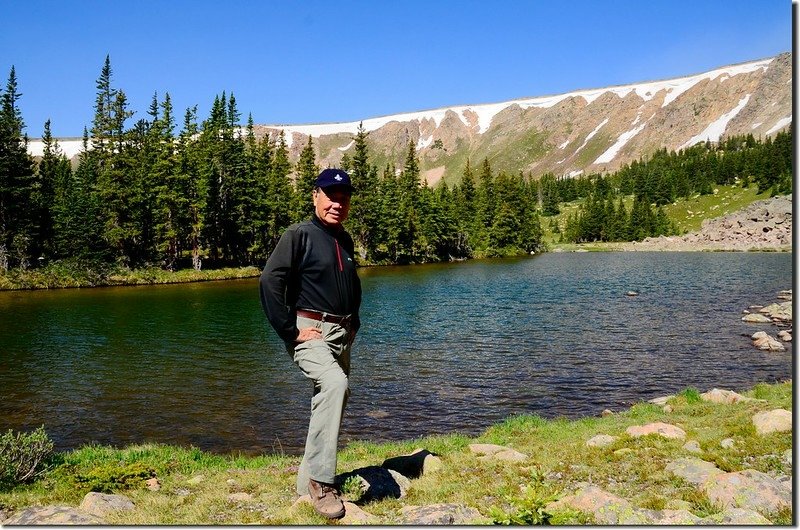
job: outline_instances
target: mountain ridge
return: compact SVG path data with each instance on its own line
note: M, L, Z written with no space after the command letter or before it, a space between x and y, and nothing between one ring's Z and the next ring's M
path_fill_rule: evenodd
M485 157L496 171L521 172L537 177L545 173L567 176L616 170L624 164L650 155L658 149L678 150L706 140L714 142L727 135L752 133L756 136L770 136L790 126L792 121L792 57L789 51L776 56L728 65L685 76L522 98L493 103L458 105L380 116L357 121L292 125L259 124L254 126L257 137L269 136L275 141L284 132L292 162L296 162L310 135L321 167L340 165L344 154L353 149L353 138L360 123L368 133L371 162L382 169L388 165L402 167L410 142L415 146L423 178L432 185L443 179L450 183L458 181L468 160L476 167ZM80 150L80 140L70 140L61 147L70 158ZM41 141L28 144L31 154L41 154Z

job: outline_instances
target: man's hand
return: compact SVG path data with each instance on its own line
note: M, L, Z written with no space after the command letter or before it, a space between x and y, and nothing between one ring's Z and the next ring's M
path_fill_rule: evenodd
M299 333L294 342L300 343L305 342L311 340L322 339L322 334L320 330L313 327L299 329Z

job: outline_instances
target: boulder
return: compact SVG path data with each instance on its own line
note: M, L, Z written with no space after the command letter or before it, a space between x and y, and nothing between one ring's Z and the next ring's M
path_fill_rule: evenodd
M106 523L100 518L75 508L67 506L39 506L27 508L2 522L4 526L53 525L59 526L70 525L105 525Z
M721 440L720 445L722 448L727 449L733 448L735 444L734 440L730 438L726 438L726 439Z
M586 447L605 447L614 443L618 438L618 437L608 435L604 434L600 434L593 437L586 442Z
M765 351L785 351L786 349L784 345L779 340L764 332L758 332L753 335L753 345L759 349Z
M521 462L528 459L528 455L507 447L493 444L470 444L469 447L472 453L479 455L481 460L497 460L509 462Z
M751 469L742 471L712 476L701 486L711 502L725 507L742 508L763 512L773 513L792 505L792 493L775 479L764 473Z
M83 499L80 505L80 509L90 514L101 517L116 511L130 511L134 509L135 505L128 497L121 495L108 494L93 492L89 492Z
M601 414L602 417L608 417L613 415L615 413L609 409L604 409Z
M722 512L706 518L715 524L728 525L772 525L770 521L756 511L740 508L732 508L728 507Z
M768 434L774 432L783 432L792 430L792 413L784 409L777 409L770 411L762 412L754 415L752 419L754 425L756 429L757 434L762 435Z
M227 500L232 503L236 503L247 502L253 500L253 495L245 492L235 492L237 493L232 493L227 496Z
M423 506L404 506L400 512L403 520L403 524L419 526L424 525L465 525L486 524L490 521L482 515L477 509L459 504L434 504Z
M742 322L755 323L772 323L772 319L762 314L755 313L751 313L741 318Z
M679 427L661 422L653 423L641 426L633 426L626 428L626 433L632 437L637 437L655 434L666 438L675 439L686 439L686 432Z
M146 487L147 485L148 490L153 491L159 491L161 488L161 483L159 479L154 477L145 481Z
M713 476L724 474L724 472L718 468L712 463L696 458L680 458L674 461L669 462L665 468L666 471L688 482L696 485L700 485L704 483Z
M700 394L700 398L705 401L723 404L732 404L742 402L747 402L758 401L753 398L746 397L733 391L715 388L707 392ZM756 335L765 332L757 332Z
M791 342L792 340L792 336L790 331L786 330L782 330L778 332L778 337L785 342Z
M783 453L783 457L784 461L790 465L793 465L793 453L792 449L788 449Z
M651 403L657 405L662 406L666 405L669 400L675 397L675 395L666 395L668 396L663 396L655 398L648 400L648 403Z
M703 519L693 514L686 509L666 509L662 510L638 510L641 515L645 516L648 520L647 524L658 525L695 525L703 523Z
M792 301L786 301L778 303L771 304L759 310L759 312L764 314L773 319L776 319L782 321L792 321Z
M350 525L374 525L378 523L377 517L361 509L360 507L353 503L348 501L343 501L345 512L345 516L338 521L339 524Z
M702 453L702 450L698 441L694 440L690 440L692 441L687 442L682 448L687 451L694 453Z
M622 520L628 520L634 512L632 505L627 500L607 492L594 485L585 485L574 494L567 496L547 505L546 509L551 512L560 508L567 507L593 514L597 524L620 524Z

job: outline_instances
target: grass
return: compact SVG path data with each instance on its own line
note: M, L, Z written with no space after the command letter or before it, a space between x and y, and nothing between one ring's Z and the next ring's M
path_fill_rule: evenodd
M212 269L197 271L193 269L184 269L172 272L156 267L137 269L130 269L119 267L106 271L98 271L79 267L72 264L54 263L39 269L24 271L14 269L4 273L0 272L0 290L15 290L112 286L152 285L246 278L260 276L261 270L253 266L245 267Z
M629 500L635 507L656 509L682 505L701 518L722 512L699 489L665 472L668 461L691 454L681 448L685 442L652 436L631 439L625 432L626 427L659 421L679 426L704 449L702 457L728 472L751 468L774 475L792 474L792 468L781 455L792 446L792 432L757 436L751 420L755 413L776 408L792 409L792 382L756 385L747 395L768 401L722 405L701 401L697 389L687 389L670 400L671 412L645 402L606 417L591 417L575 420L518 415L494 426L475 438L458 434L430 436L414 440L386 443L354 442L340 451L339 472L346 472L362 467L380 465L385 459L425 448L442 458L441 469L413 480L405 498L370 501L360 506L382 524L401 524L400 510L405 506L456 502L476 508L487 520L514 522L548 522L552 524L591 524L592 515L572 510L547 510L545 501L571 493L579 484L588 482ZM300 460L297 456L269 455L254 457L208 454L197 449L148 444L119 449L91 446L56 455L50 471L37 482L0 493L0 508L18 510L26 506L60 504L77 506L88 489L86 476L111 482L122 476L129 477L111 488L131 498L137 508L105 517L109 524L185 524L200 525L217 524L314 525L326 523L306 503L293 507L295 473ZM508 446L531 456L526 462L513 463L479 459L468 450L469 443L493 443ZM584 442L600 433L619 437L611 446L589 449ZM790 509L777 514L763 514L776 524L792 524ZM161 482L160 491L149 491L142 480L155 475ZM736 444L730 449L721 448L720 441L732 437ZM250 500L228 498L232 493L249 493ZM350 496L359 497L356 483L347 486Z

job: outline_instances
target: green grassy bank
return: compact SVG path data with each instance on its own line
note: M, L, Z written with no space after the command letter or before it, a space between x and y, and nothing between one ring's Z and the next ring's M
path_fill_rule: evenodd
M13 270L0 274L0 290L15 290L77 288L107 286L128 286L170 284L247 278L260 276L261 270L255 267L237 267L203 270L185 269L172 272L155 267L138 269L128 269L119 267L101 271L69 265L55 263L44 267L27 271Z
M378 525L402 523L400 512L404 506L455 503L474 507L489 521L533 513L550 524L592 524L593 515L571 509L545 510L547 502L572 492L579 483L589 482L630 501L634 507L659 510L679 505L699 517L711 517L723 510L693 485L664 471L667 463L679 457L697 456L728 472L751 468L775 476L792 474L792 467L783 454L792 447L792 432L757 435L752 420L754 413L781 408L792 410L792 383L759 384L744 395L764 400L725 405L702 401L695 389L687 389L668 402L672 410L644 402L609 416L574 420L516 416L490 428L476 438L457 434L426 437L399 443L351 443L340 452L339 473L381 464L385 459L425 448L441 458L440 468L413 480L406 496L362 503L360 507L375 517ZM253 457L212 455L198 450L158 445L141 445L118 449L94 446L56 455L45 475L33 483L0 492L0 509L8 513L33 505L78 505L89 490L123 493L135 503L135 510L107 515L108 524L263 524L268 525L325 524L306 503L295 507L294 480L299 458L280 455ZM681 427L703 452L695 455L682 448L686 441L652 435L634 439L625 433L626 427L660 421ZM482 460L470 452L468 445L475 442L505 445L529 456L522 462ZM604 448L586 447L586 441L600 433L619 437L615 442ZM776 524L792 524L791 510L762 514ZM160 479L161 487L157 492L146 489L144 480L154 477ZM230 498L233 492L250 494L243 501ZM727 449L719 443L729 437L735 442ZM386 419L386 428L391 430L391 419Z

